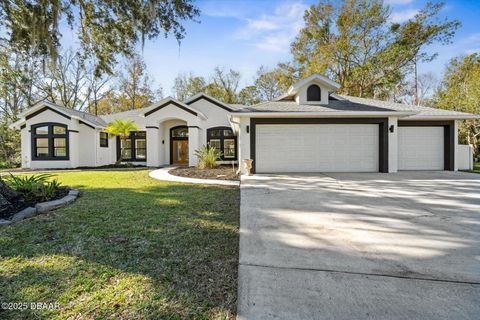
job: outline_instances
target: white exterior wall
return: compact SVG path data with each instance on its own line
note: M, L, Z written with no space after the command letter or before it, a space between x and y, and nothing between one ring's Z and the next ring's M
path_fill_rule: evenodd
M179 126L198 127L200 123L199 117L180 108L172 104L171 104L149 115L145 119L145 127L158 127L158 129L154 128L147 128L147 165L150 166L156 167L170 164L170 130L172 127ZM195 145L194 137L189 138L189 148L192 149ZM194 151L189 150L190 165L194 165L195 160L190 157Z
M239 123L239 131L237 139L238 148L238 152L239 168L242 173L247 173L242 160L250 159L250 132L247 133L247 126L251 130L250 123L250 118L243 117L241 118L237 118L233 120Z
M323 86L319 83L315 82L312 82L307 85L301 88L297 94L295 98L296 102L300 104L328 104L329 100L329 90ZM319 86L321 90L321 100L320 102L316 101L307 101L307 91L308 87L313 84L315 84Z
M101 130L96 130L95 134L96 156L96 166L103 166L111 164L116 161L116 137L109 135L108 143L108 147L100 147L100 134Z
M159 166L160 162L160 150L162 146L161 144L159 127L151 127L146 129L147 133L147 166L152 167Z
M230 115L231 113L227 110L220 107L204 99L200 99L194 103L190 104L191 107L199 111L206 116L207 119L201 119L199 123L199 130L197 130L198 140L197 147L190 147L192 150L193 158L189 155L190 159L191 165L197 165L197 160L195 155L194 157L194 151L198 148L207 144L207 131L209 128L220 127L226 127L231 128L231 125L229 121ZM237 159L240 159L239 155L239 151L238 144L239 136L237 136ZM218 163L223 164L231 164L233 161L218 161ZM234 161L238 163L238 160Z
M78 140L79 138L78 149L78 164L75 166L84 167L92 167L96 166L96 161L97 143L99 144L98 134L95 129L82 124L80 124L79 127Z
M36 160L32 161L31 156L32 152L31 147L31 126L42 123L58 123L66 125L68 130L75 130L76 127L74 123L76 120L72 119L70 120L50 110L46 110L32 118L26 120L26 128L22 132L22 167L26 164L26 168L36 169L55 168L74 168L76 164L74 159L78 159L78 139L73 138L78 133L70 132L69 135L69 160L46 160L42 161ZM23 141L24 136L26 139Z
M191 107L199 111L206 116L207 119L201 119L199 123L199 146L206 145L207 141L206 133L209 128L220 127L231 127L229 120L230 112L218 106L213 104L206 100L200 99L194 103L190 104Z
M460 170L473 170L474 161L473 160L473 146L471 145L457 145L456 150L456 165L459 171Z
M388 159L389 157L388 172L390 173L394 173L398 171L398 118L394 117L389 117L388 120ZM390 128L393 124L394 132L390 132Z
M31 140L30 135L29 128L25 127L21 130L21 167L24 168L30 168L31 163L30 159L31 151Z
M200 131L198 127L189 127L188 129L188 133L189 137L188 140L189 146L188 144L189 149L188 154L189 152L189 166L195 166L198 164L198 160L195 154L197 149L200 147L200 138L199 131Z

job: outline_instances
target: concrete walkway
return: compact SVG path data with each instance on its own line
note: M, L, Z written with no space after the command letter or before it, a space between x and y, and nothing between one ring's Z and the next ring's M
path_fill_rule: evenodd
M477 319L480 311L480 174L441 172L404 172L397 174L260 175L242 177L241 196L239 287L238 308L239 319Z
M165 167L163 168L157 169L150 172L149 175L152 178L164 181L177 182L185 183L202 184L216 185L233 186L239 186L241 182L237 181L226 180L204 179L200 179L183 177L172 175L168 172L176 167Z

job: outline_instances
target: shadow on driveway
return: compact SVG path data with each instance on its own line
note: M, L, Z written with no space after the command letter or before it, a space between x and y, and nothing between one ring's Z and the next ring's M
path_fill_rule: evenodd
M304 174L280 175L258 175L242 180L241 197L241 212L239 314L242 319L277 318L284 319L325 318L346 319L417 318L431 319L448 318L475 318L480 312L480 175L449 172L405 172L396 174L345 174L312 175Z

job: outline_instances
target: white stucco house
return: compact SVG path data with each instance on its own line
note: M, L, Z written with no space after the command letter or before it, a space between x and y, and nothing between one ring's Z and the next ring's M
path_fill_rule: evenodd
M253 168L256 173L287 172L395 172L399 170L459 170L471 165L471 147L458 145L458 124L460 120L478 118L478 115L339 95L334 93L340 85L321 75L313 75L294 84L286 94L275 100L248 107L224 103L204 94L199 94L183 102L169 97L148 107L104 116L98 116L65 108L49 102L42 102L26 111L12 127L21 130L22 150L22 167L34 169L56 168L96 167L114 163L122 151L125 161L143 164L150 167L156 167L173 164L194 166L197 162L195 152L200 146L210 144L223 152L222 161L242 164L243 159L253 159ZM140 130L132 133L130 139L124 144L104 131L108 123L115 119L132 119Z

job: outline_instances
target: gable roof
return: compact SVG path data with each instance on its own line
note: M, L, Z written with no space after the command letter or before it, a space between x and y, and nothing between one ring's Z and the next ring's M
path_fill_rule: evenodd
M289 88L285 94L281 96L276 99L278 101L283 100L287 100L291 99L295 95L296 95L301 88L310 83L314 83L319 84L331 91L335 91L340 88L340 84L339 84L332 80L322 75L318 74L315 74L296 82Z
M141 115L145 117L159 110L160 109L172 104L183 110L192 114L196 116L199 116L205 119L206 119L206 116L198 110L191 107L189 105L169 96L169 97L166 98L144 109L145 110Z
M203 99L219 107L228 111L232 111L234 110L231 105L222 102L215 98L208 95L204 93L200 92L185 101L185 104L190 105L202 99Z
M95 128L102 128L106 126L106 122L101 118L92 114L64 107L48 101L41 101L25 111L19 115L20 120L19 120L11 125L12 128L17 128L26 121L29 117L33 117L49 109L50 110L64 116L68 118L73 118L77 119L82 122Z

